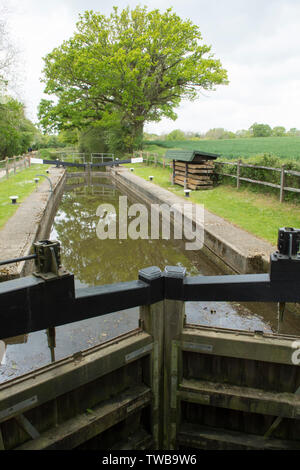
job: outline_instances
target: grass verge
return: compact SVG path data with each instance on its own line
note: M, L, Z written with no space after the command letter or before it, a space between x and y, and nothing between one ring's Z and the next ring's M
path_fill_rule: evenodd
M0 229L3 228L8 219L15 213L20 203L26 199L36 188L36 184L33 178L38 174L46 174L46 170L49 166L41 165L34 165L29 168L25 169L13 175L11 173L9 179L0 179ZM18 204L13 205L9 197L14 195L18 196ZM38 184L42 182L41 178Z
M220 185L211 190L192 191L190 198L191 202L203 204L206 209L223 218L237 226L277 246L277 240L278 228L286 226L300 228L300 209L299 204L289 203L285 202L281 204L277 201L275 196L255 193L246 189L242 189L238 190L232 187L224 185ZM171 170L152 166L146 167L141 164L135 166L134 173L144 179L149 180L149 174L154 176L153 183L158 185L184 198L183 187L176 185L172 186L170 180L171 174Z

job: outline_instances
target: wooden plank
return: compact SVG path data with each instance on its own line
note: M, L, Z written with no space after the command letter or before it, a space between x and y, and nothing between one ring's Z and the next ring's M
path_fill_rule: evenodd
M273 432L279 425L281 422L283 418L282 413L279 414L281 415L277 417L265 434L264 437L270 437L270 436ZM300 395L300 387L298 387L296 391L294 396ZM299 407L298 410L300 410ZM278 414L280 413L275 413Z
M198 169L206 169L206 166L208 170L212 169L214 167L214 163L211 163L207 161L203 161L203 163L198 163L200 162L195 163L191 162L181 162L177 160L175 160L174 163L176 167L186 168L185 167L186 163L187 163L189 168Z
M284 165L282 165L281 173L280 184L280 203L282 203L284 199L284 188L285 176L285 172Z
M140 320L143 326L143 330L153 337L154 345L151 357L151 361L149 366L150 370L148 379L146 379L146 370L144 370L144 379L152 391L152 407L150 421L151 430L155 444L155 449L161 448L163 437L163 376L164 370L163 366L164 334L164 302L160 301L151 305L140 307Z
M196 179L205 179L210 180L211 176L210 174L204 173L192 173L188 172L186 176L186 174L185 172L176 170L176 176L184 177L188 177Z
M31 409L85 384L95 380L123 366L140 358L150 354L151 350L149 349L153 343L152 337L146 333L139 330L134 331L113 339L112 341L91 348L86 351L77 353L72 356L15 379L9 382L0 385L0 412L15 406L19 403L32 399L33 396L38 398L26 409ZM21 413L17 411L10 414L5 414L3 420L9 419Z
M300 449L300 441L291 441L276 439L265 439L260 435L255 435L243 433L217 428L191 424L184 424L181 428L177 438L177 445L185 446L191 448L198 448L203 449L207 448L207 445L212 445L215 443L216 448L228 448L232 449L237 448L264 450L296 450Z
M208 185L211 181L209 177L205 178L198 178L192 177L194 178L189 177L188 176L187 181L192 184L196 184L200 185L202 184L204 185L208 183ZM181 181L185 181L186 178L184 176L178 175L176 173L176 178Z
M0 426L0 451L3 450L5 450L5 448L3 440L2 431Z
M214 167L209 165L194 165L188 164L188 171L208 171L213 172ZM185 166L180 164L180 166L176 161L175 165L175 169L184 171L185 170Z
M178 395L181 400L189 402L242 411L247 412L257 413L290 418L296 418L300 419L300 397L291 393L276 393L248 387L242 387L238 386L192 379L183 379L179 386Z
M194 178L188 178L188 183L193 184L200 186L205 186L213 183L211 181L210 179L204 180L198 180ZM177 176L177 174L176 173L175 180L182 182L186 179L181 176Z
M296 171L289 170L285 170L286 174L290 175L299 176L300 176L300 172Z
M127 418L130 414L134 413L143 408L150 403L151 395L150 389L146 386L140 385L124 393L105 402L91 411L77 416L45 432L38 438L33 441L30 441L18 447L16 450L66 450L73 449Z
M258 169L269 170L274 171L281 172L281 169L279 168L268 167L256 165L247 164L243 163L242 162L240 166L245 167L253 168Z
M280 189L280 185L275 184L267 182L265 182L257 180L250 179L248 178L240 177L241 182L242 181L245 181L257 184L259 184L272 187L279 189Z
M240 189L240 174L241 160L238 160L237 165L237 189Z
M279 172L282 170L279 168L267 167L263 166L241 163L240 166L243 167L255 168L259 169L270 170ZM225 162L217 161L216 164L219 165L229 165L236 166L237 164L237 162Z
M174 176L177 176L181 178L188 178L193 179L198 181L199 180L205 180L209 181L211 180L211 176L206 174L194 174L188 173L186 176L184 172L179 172L177 169L176 171L176 175Z
M212 189L213 187L213 185L193 185L192 183L188 183L188 189L197 190L201 190ZM175 179L175 184L177 184L183 187L184 187L184 182L178 180L176 181Z
M234 332L223 330L206 329L195 325L189 326L188 325L184 328L181 340L181 347L183 351L188 351L223 356L255 360L259 361L293 365L292 360L292 354L294 350L292 345L296 337L285 338L284 336L258 334L239 331Z
M255 180L243 177L240 177L239 180L253 183L268 186L273 187L279 189L280 189L280 185L275 184L267 182L263 182L258 180ZM236 177L238 176L225 173L217 173L219 172L215 173L218 174L221 176L226 176L234 178L238 178ZM287 190L289 189L285 188L283 189ZM299 191L300 193L300 190Z
M19 426L23 428L32 439L36 439L40 437L40 433L37 430L23 414L21 414L15 418L19 425Z
M178 354L177 356L178 347L174 339L179 337L183 328L185 311L185 302L165 299L164 303L165 307L164 312L164 424L163 449L174 450L175 446L177 427L179 420L179 409L176 396L178 376ZM185 276L183 272L181 276Z
M287 191L300 193L300 189L296 188L288 187L284 187L284 191Z
M212 169L197 169L189 168L188 171L189 174L192 174L207 175L205 174L210 175L214 173L214 170Z

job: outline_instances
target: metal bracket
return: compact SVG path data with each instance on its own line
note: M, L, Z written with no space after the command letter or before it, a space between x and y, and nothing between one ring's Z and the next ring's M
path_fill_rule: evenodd
M34 250L36 256L35 263L38 270L32 274L37 277L39 277L46 281L54 279L69 274L61 265L60 248L60 244L58 241L42 240L33 244Z
M300 229L298 229L287 227L278 229L278 250L270 256L270 281L300 281L300 255L299 251L300 243Z

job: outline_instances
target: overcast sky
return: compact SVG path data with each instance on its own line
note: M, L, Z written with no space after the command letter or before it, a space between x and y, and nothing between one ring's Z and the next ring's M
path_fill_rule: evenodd
M288 129L292 127L300 128L299 116L300 112L300 0L161 0L136 1L130 0L116 0L112 2L99 0L0 0L0 4L5 4L10 8L9 25L14 41L20 50L20 56L23 72L22 98L26 105L28 117L35 121L38 103L43 96L43 85L40 81L43 65L42 58L74 33L78 15L86 10L93 10L109 16L113 5L123 8L129 5L133 9L137 4L147 5L149 9L158 8L162 11L171 6L177 14L183 18L189 18L200 27L204 43L212 45L212 51L228 72L230 84L226 86L219 86L215 92L203 92L195 103L183 102L177 110L178 119L174 121L164 119L159 123L151 123L146 125L145 131L160 134L176 129L187 131L204 132L211 128L220 127L230 130L247 129L255 122L266 123L272 126L282 125Z

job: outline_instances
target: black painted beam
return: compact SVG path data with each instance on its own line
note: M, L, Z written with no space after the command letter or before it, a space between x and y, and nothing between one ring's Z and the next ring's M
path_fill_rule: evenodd
M74 286L74 276L70 274L45 281L35 276L30 276L0 283L0 340L15 336L75 322L142 305L148 305L166 299L189 301L219 301L284 302L300 302L300 281L271 281L268 274L184 277L184 269L176 267L169 267L164 274L158 268L152 267L140 271L139 280L135 281L79 289L75 291Z
M27 277L0 283L0 340L11 337L79 321L134 307L151 303L151 295L150 286L142 281L134 281L88 288L74 290L74 276L70 274L63 277L45 281L34 276Z
M208 276L203 276L189 277L184 279L180 300L189 301L231 301L272 302L300 302L300 281L271 281L268 274L250 274L248 275Z
M43 164L52 165L57 165L65 167L76 167L83 168L87 167L88 163L83 163L69 162L57 160L43 160ZM91 163L89 164L91 168L105 167L108 166L116 166L121 164L132 163L132 159L128 159L126 160L115 160L106 162L98 163Z

